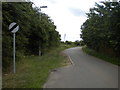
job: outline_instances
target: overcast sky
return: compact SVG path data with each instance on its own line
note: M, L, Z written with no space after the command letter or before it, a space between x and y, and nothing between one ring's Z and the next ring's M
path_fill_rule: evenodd
M54 22L57 27L57 29L56 30L61 34L61 38L63 42L64 40L64 34L66 34L66 36L65 40L72 41L81 40L80 37L81 30L80 29L81 25L84 23L87 18L86 14L85 13L89 12L89 9L95 6L95 2L99 2L102 0L32 0L35 4L37 7L44 6L44 5L49 7L47 8L42 8L42 10L41 11L49 15Z

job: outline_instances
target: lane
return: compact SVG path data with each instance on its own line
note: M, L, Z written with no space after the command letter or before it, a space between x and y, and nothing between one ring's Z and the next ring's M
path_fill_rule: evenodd
M50 76L49 76L48 80L45 84L44 87L47 88L118 88L118 66L112 64L99 59L92 56L88 55L82 51L80 47L74 47L76 48L71 48L64 51L64 53L65 53L70 56L70 57L74 63L73 65L68 66L60 68L58 68L56 72L51 72Z

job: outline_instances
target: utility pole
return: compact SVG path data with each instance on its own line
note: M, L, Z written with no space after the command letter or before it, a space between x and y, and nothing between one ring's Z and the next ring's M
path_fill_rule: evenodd
M41 8L47 8L47 6L40 6L40 22L42 17L41 16ZM40 41L39 42L39 56L41 56L41 55L42 51L41 53Z
M64 43L66 39L66 34L64 34Z

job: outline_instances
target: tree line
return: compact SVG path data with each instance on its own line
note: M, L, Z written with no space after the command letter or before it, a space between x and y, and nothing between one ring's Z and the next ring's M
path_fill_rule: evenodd
M64 44L74 46L72 47L79 46L84 46L84 44L83 40L77 40L73 42L71 41L66 40L65 42L60 42Z
M91 8L89 12L88 14L87 12L87 17L89 18L85 21L81 27L82 31L81 38L82 38L84 42L87 46L88 47L96 51L100 52L110 55L114 56L113 55L118 57L120 54L120 2L102 2L98 4L97 2L95 5L95 7Z
M20 26L20 28L18 32L16 34L16 61L19 61L23 55L37 55L39 54L39 50L44 54L51 48L56 47L60 45L60 35L58 31L56 31L56 26L55 26L53 21L47 14L43 13L40 12L40 8L36 7L33 7L33 3L31 2L13 2L15 3L7 2L3 2L2 5L2 59L3 71L5 71L8 67L12 65L13 59L12 61L13 53L13 34L9 31L8 26L9 28L10 23L15 22Z

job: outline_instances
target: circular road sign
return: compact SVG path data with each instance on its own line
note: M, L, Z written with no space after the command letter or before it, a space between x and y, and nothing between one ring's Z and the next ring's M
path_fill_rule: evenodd
M18 24L14 22L9 25L9 29L12 33L16 33L19 29L19 25L16 25Z

